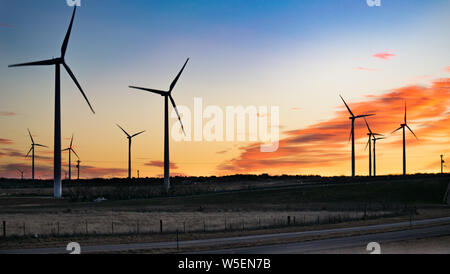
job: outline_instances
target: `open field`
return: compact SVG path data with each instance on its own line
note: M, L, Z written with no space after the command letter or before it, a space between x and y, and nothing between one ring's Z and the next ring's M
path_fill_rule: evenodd
M450 209L441 202L449 182L450 176L440 175L420 175L404 177L392 177L388 180L359 178L353 180L344 177L334 178L324 178L322 182L316 177L288 177L285 181L281 177L249 178L244 183L234 182L220 182L221 178L216 178L214 182L192 182L192 178L174 182L174 191L168 197L156 192L156 188L162 188L159 182L148 183L119 181L110 183L89 181L69 184L65 184L66 192L89 193L90 189L95 193L80 199L68 198L57 200L49 198L47 193L52 191L50 182L39 182L1 181L0 212L0 221L6 221L6 231L8 238L0 240L0 247L14 248L14 243L21 245L47 239L58 242L58 238L99 238L108 242L111 237L134 238L137 242L144 238L159 241L168 238L172 239L177 230L185 236L194 238L201 234L207 237L218 233L232 235L245 233L256 234L279 229L299 230L320 225L348 224L373 221L380 222L393 218L416 219L450 216ZM108 200L101 202L92 202L97 197L104 197ZM141 198L147 189L151 198ZM122 191L128 191L126 195L112 195Z

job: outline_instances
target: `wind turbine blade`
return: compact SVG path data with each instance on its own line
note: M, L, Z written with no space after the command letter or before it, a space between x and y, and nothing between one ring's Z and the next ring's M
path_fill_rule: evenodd
M127 136L127 137L131 137L130 136L120 125L116 124Z
M65 151L69 151L70 149L71 148L67 148L62 150L64 152Z
M77 80L73 73L67 64L64 62L63 64L66 70L72 79L75 83L78 88L86 101L92 112L95 114L95 112L90 103L83 90Z
M169 97L174 108L177 115L183 131L184 135L186 135L183 124L181 120L181 118L177 109L177 107L174 100L173 99L171 95L169 95Z
M180 71L176 77L173 81L170 86L169 92L171 92L174 88L181 75L185 68L189 60L189 59L188 57L185 63Z
M371 141L371 136L370 134L367 144L366 142L366 144L365 149L366 151L368 146Z
M415 137L418 141L419 140L415 133L414 133L410 127L406 124L406 126L409 130Z
M352 117L356 117L355 116L352 112L347 104L341 95L339 95L342 100L343 101L345 105Z
M49 147L44 145L38 144L33 144L36 146L48 148Z
M373 116L376 114L366 114L364 115L359 115L354 118L361 118Z
M168 95L167 94L167 92L165 91L158 90L145 88L133 86L129 86L129 88L137 89L146 91L158 94L164 96Z
M385 136L382 134L376 133L372 133L373 136Z
M350 131L349 140L348 138L348 143L350 143L352 136L352 131Z
M407 109L406 100L405 102L405 106L404 121L405 125L407 122Z
M33 145L34 145L34 141L30 131L31 130L27 129L30 137Z
M32 66L43 66L54 65L58 63L58 59L48 59L50 60L46 60L40 61L32 62L17 64L10 65L7 67L15 67Z
M367 124L367 120L364 118L365 123L371 135L373 135L372 131L371 130L368 123ZM370 140L370 137L369 138Z
M72 28L75 15L76 11L76 5L75 5L71 20L69 26L69 27L62 45L61 50L61 57L63 58L65 56L69 40Z
M33 149L33 148L32 146L26 155L25 158L27 158Z
M74 149L71 149L71 150L77 157L78 159L79 157L77 153L76 153Z
M71 140L70 144L70 148L72 148L74 136L73 134Z
M400 126L400 127L392 132L390 133L392 134L403 128L403 126Z
M135 134L131 136L131 138L135 137L145 132L146 131L142 131L140 132Z

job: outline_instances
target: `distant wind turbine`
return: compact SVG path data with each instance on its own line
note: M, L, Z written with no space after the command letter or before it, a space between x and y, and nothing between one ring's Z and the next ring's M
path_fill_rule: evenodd
M375 177L376 175L376 143L378 140L387 139L384 137L375 137L374 135L373 140L373 173Z
M176 77L171 84L169 90L165 91L152 89L130 86L130 88L138 89L158 94L164 97L165 101L165 107L164 120L165 118L164 135L164 187L167 194L170 188L170 184L169 163L170 165L169 156L169 129L168 106L168 100L170 99L173 107L176 112L184 134L185 134L184 128L174 100L172 97L172 92L177 82L185 68L189 60L189 57Z
M28 128L28 132L32 143L30 149L25 157L26 159L29 155L31 151L32 155L32 180L36 179L35 178L35 147L46 147L47 149L47 146L35 143L33 138L29 129Z
M375 133L372 132L368 123L366 119L364 118L367 128L369 132L368 134L367 132L368 137L368 141L365 148L366 150L368 146L369 148L369 176L372 176L372 159L371 150L372 152L371 145L372 140L370 139L376 136L381 136L381 134Z
M133 138L145 132L146 131L142 131L137 133L133 135L128 134L121 126L117 124L118 127L124 132L127 137L128 141L128 179L131 179L131 150L132 138Z
M79 178L80 172L80 164L81 162L79 158L77 161L76 169L77 167L77 180L79 180L80 176Z
M24 171L19 169L16 170L21 174L21 180L25 179L24 178Z
M60 66L62 65L66 70L78 88L93 113L95 113L91 105L79 83L69 67L65 61L65 57L68 44L76 11L76 6L75 6L67 33L63 42L61 49L61 57L47 60L28 63L12 65L8 67L35 66L42 66L55 65L55 102L54 147L54 198L61 198L62 194L61 177L61 111L60 100L61 102L60 93Z
M404 119L404 123L401 124L399 128L392 132L391 134L396 132L401 129L403 130L403 175L406 175L406 132L405 128L407 128L414 136L417 140L419 140L415 133L412 130L408 125L407 122L407 110L406 101L405 104L405 108Z
M70 141L70 146L68 148L61 150L64 151L68 151L69 155L68 170L68 179L70 182L71 178L71 155L72 151L79 159L79 157L73 148L73 141L74 137L72 134L71 143Z
M441 161L441 174L444 173L444 169L442 168L444 168L445 160L443 158L444 155L440 155Z
M359 115L355 116L345 101L341 95L340 96L341 98L349 112L351 116L349 118L351 121L351 135L350 135L352 142L352 161L351 165L352 169L352 177L355 177L355 132L354 130L355 122L356 119L361 118L372 116L375 114L373 114Z

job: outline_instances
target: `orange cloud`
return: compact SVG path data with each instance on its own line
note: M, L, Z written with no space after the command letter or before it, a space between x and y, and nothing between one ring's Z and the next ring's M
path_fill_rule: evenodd
M379 52L381 53L377 53L373 55L374 57L385 60L389 60L391 57L395 57L396 55L391 53L385 52Z
M0 144L3 145L8 145L13 144L13 141L12 140L0 138Z
M349 114L345 107L341 107L334 117L326 121L315 124L303 129L294 130L283 132L288 136L279 142L279 148L276 152L270 153L260 152L260 144L257 143L240 148L241 155L223 163L217 167L219 172L230 173L260 173L272 170L279 174L288 169L294 169L301 170L306 168L331 167L338 165L345 161L349 161L349 143L350 127ZM399 141L390 141L390 133L399 127L403 120L404 112L404 103L407 102L408 114L408 122L410 126L420 138L420 143L411 138L407 139L408 145L418 145L423 146L430 145L449 144L448 132L450 132L450 115L448 109L450 102L450 78L434 81L430 87L410 86L399 88L381 95L366 95L367 100L359 102L347 101L355 115L373 113L377 115L368 118L372 131L389 136L382 142L398 148ZM363 145L367 140L367 131L364 120L358 119L355 126L355 140Z
M149 162L144 164L145 166L158 167L163 168L164 166L164 162L162 161L151 161ZM170 166L170 169L178 169L178 166L174 163L171 162L169 166Z
M354 69L363 71L367 71L371 72L380 71L379 69L370 68L360 67L355 67Z
M17 115L16 113L12 112L5 111L1 111L0 114L0 116L13 116Z

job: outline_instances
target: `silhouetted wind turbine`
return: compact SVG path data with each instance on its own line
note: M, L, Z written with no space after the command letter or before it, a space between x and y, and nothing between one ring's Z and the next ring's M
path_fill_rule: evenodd
M372 152L371 145L371 138L377 136L381 136L381 134L375 133L372 132L366 119L364 118L366 125L369 131L369 133L367 133L368 137L368 141L365 148L366 150L368 146L369 148L369 176L372 176L372 159L371 150Z
M351 130L352 150L352 177L356 176L355 175L355 139L354 130L355 120L359 118L370 117L368 116L373 116L374 114L359 115L355 116L345 101L341 95L340 96L341 98L349 112L351 116L349 118L351 121Z
M71 155L72 151L79 159L79 157L73 148L73 141L74 137L72 134L71 143L70 141L70 146L68 148L61 150L64 151L68 151L69 153L68 171L68 176L69 182L71 179Z
M69 67L65 61L65 57L68 44L76 11L76 6L75 6L67 33L63 42L61 49L61 57L42 61L21 64L11 65L8 67L35 66L42 66L55 65L55 103L54 148L54 197L59 199L62 195L61 176L61 118L60 95L60 66L62 65L66 70L80 91L93 113L95 113L91 105L79 83Z
M77 167L77 180L79 180L80 170L80 164L81 162L79 158L77 161L76 169Z
M376 143L378 140L387 139L384 137L378 137L378 138L374 136L373 139L373 173L375 177L376 175Z
M34 180L35 176L35 148L36 146L41 147L46 147L47 149L47 146L35 143L33 138L29 129L28 128L28 132L32 143L30 149L25 157L26 159L29 155L31 151L32 155L32 180Z
M405 108L404 119L404 123L397 129L390 134L392 134L396 132L401 129L403 130L403 175L406 175L406 132L405 128L409 128L408 129L414 136L418 141L418 137L416 135L408 125L407 122L407 110L406 101L405 103Z
M16 170L21 174L21 180L25 179L24 178L24 171L23 171L19 169Z
M175 110L182 128L184 135L185 133L184 128L174 100L171 95L174 88L178 80L185 68L189 60L189 57L176 77L171 84L169 90L167 91L143 88L140 87L130 86L130 88L138 89L158 94L164 97L165 101L165 109L164 120L165 118L164 135L164 187L167 194L170 188L169 159L169 129L168 106L169 98Z
M133 138L145 132L146 131L142 131L137 133L133 135L128 134L121 126L117 124L118 127L126 134L128 141L128 150L128 179L131 179L131 150L132 138Z
M440 155L441 161L441 175L443 172L444 164L445 162L443 158L444 155Z

